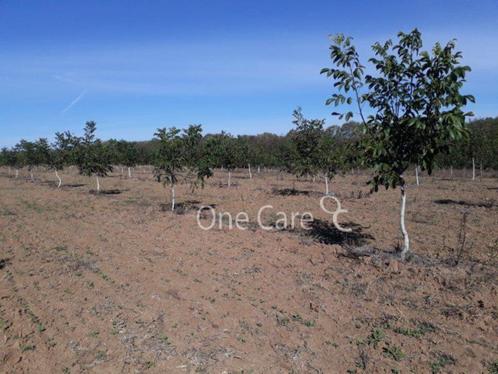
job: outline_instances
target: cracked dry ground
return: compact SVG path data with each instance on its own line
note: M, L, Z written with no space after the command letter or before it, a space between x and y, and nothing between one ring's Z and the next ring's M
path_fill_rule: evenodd
M219 171L204 189L190 194L184 186L178 192L180 203L190 199L190 205L215 204L217 211L248 212L251 222L249 231L221 229L199 230L194 208L177 215L160 209L168 200L168 191L143 172L128 180L116 176L103 179L104 188L120 189L120 194L96 196L88 193L93 181L66 172L65 183L74 184L59 191L51 185L51 174L37 173L36 183L0 175L0 372L13 373L147 372L168 373L201 372L252 373L439 372L474 373L489 372L498 359L497 259L498 247L498 180L490 178L476 181L423 178L421 187L409 186L407 223L417 258L402 264L381 251L370 257L347 258L346 246L368 243L383 251L391 251L398 239L398 190L369 195L365 176L336 177L331 187L349 212L341 217L342 223L354 225L356 234L347 236L335 232L328 216L318 209L323 185L265 173L250 180L241 172L234 176L235 187L220 186L225 175ZM272 204L264 219L271 223L277 210L296 212L310 211L321 220L313 230L264 231L254 224L259 206ZM462 255L458 257L458 240L464 210L468 211L465 227L466 241Z

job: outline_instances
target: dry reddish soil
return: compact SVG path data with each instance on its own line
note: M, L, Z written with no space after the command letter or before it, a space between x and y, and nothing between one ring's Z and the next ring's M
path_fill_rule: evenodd
M243 170L234 174L232 188L226 187L226 173L219 170L203 189L191 193L186 186L179 186L177 194L180 205L178 213L168 212L169 190L153 180L151 174L139 168L131 179L120 178L119 172L102 180L103 189L115 189L116 194L89 194L95 180L77 176L74 169L62 173L66 186L57 191L50 173L35 172L35 183L26 180L25 171L15 180L3 169L0 183L0 373L129 373L133 372L172 373L206 372L211 373L437 373L487 373L498 361L498 179L489 177L474 182L464 178L422 177L422 185L408 187L407 224L415 256L402 264L391 253L399 242L399 190L369 194L366 175L337 176L330 187L348 211L340 216L341 223L354 229L349 235L336 231L330 215L320 211L319 200L323 193L323 181L301 181L274 173L256 173L251 181ZM229 218L222 219L223 229L201 230L196 223L196 206L214 204L217 212L248 212L248 230L228 229ZM278 209L289 213L311 211L316 219L311 230L293 229L266 231L256 225L257 210L268 203L275 208L265 210L264 223L276 223ZM350 249L368 244L369 256L354 256ZM208 210L201 222L209 224Z

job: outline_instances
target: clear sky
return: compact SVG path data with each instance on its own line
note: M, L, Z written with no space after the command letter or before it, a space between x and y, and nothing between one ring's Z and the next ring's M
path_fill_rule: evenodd
M498 116L498 0L372 0L326 1L191 0L175 1L79 0L36 1L0 0L0 146L11 146L21 138L53 137L55 131L70 130L79 134L86 120L96 120L100 138L150 139L157 127L202 123L206 132L228 131L234 134L253 134L267 131L284 135L291 127L291 112L297 105L303 106L305 116L325 118L329 124L337 123L324 103L331 91L331 82L319 74L320 69L328 65L328 35L340 32L353 36L363 56L373 42L395 36L399 30L408 31L417 26L422 32L428 48L436 39L444 42L456 37L465 62L473 68L464 91L475 95L478 103L471 107L478 117Z

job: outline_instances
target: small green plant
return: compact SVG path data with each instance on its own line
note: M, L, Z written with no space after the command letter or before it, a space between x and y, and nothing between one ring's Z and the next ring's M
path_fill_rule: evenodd
M432 362L430 366L431 370L432 373L435 374L439 373L441 369L449 365L453 365L457 362L456 361L451 355L444 353L438 353L436 361Z
M36 327L37 327L37 331L41 333L42 332L46 330L46 329L42 323L38 323Z
M169 340L168 336L164 335L166 334L161 334L158 338L161 342L167 345L169 345L172 343Z
M8 329L10 325L9 322L10 321L7 321L2 318L0 318L0 331L3 331Z
M34 346L36 345L28 344L24 344L26 345L21 345L21 347L20 347L22 352L33 351L34 351L36 347Z
M498 374L498 360L495 361L489 364L488 369L489 374Z
M378 328L374 328L368 337L367 340L367 344L372 346L377 349L378 344L385 338L385 334L383 330Z
M401 350L401 348L395 345L387 345L387 346L383 348L384 355L396 361L400 361L405 357L405 353Z
M302 323L307 327L314 327L316 323L315 322L314 320L306 320Z
M401 327L398 327L393 330L393 331L397 333L405 336L418 338L425 334L421 330L417 329L413 329Z
M146 369L150 369L154 367L155 365L156 364L152 361L148 361L146 362L145 363L145 367Z

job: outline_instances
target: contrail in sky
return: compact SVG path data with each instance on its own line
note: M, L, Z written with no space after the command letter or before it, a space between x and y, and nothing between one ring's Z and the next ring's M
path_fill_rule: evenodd
M83 90L79 96L78 96L72 101L61 111L61 115L65 113L75 105L84 97L87 92L87 90Z

